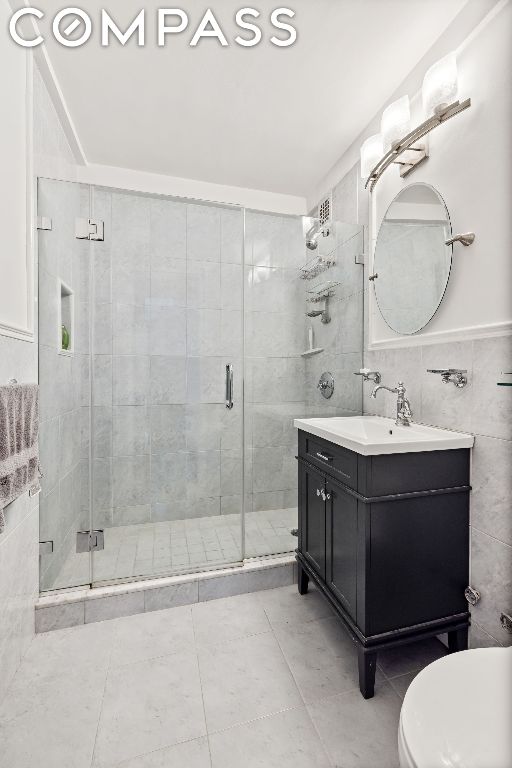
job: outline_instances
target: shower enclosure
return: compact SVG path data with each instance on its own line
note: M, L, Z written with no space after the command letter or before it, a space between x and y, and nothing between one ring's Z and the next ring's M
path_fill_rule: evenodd
M40 509L41 591L215 568L252 558L292 551L296 541L290 531L297 526L297 475L293 419L313 413L308 393L304 283L298 270L307 259L303 219L82 184L40 179L38 187L39 241L39 323L41 414L41 464L44 475Z

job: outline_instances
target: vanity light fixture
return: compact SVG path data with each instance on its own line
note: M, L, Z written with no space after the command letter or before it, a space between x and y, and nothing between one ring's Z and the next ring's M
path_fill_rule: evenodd
M406 111L408 104L408 97L402 97L387 107L382 116L382 128L384 136L384 143L389 142L391 146L378 158L369 150L372 146L375 153L377 137L371 137L361 146L361 177L367 179L365 186L371 192L382 174L391 164L400 164L400 176L404 177L428 157L426 147L417 142L439 125L469 107L472 103L469 98L462 102L457 101L458 86L456 53L450 53L431 67L425 75L422 89L424 109L428 117L421 125L401 137L397 137L399 121L406 125ZM369 168L371 156L375 158L374 166ZM410 130L407 125L403 131Z
M377 134L367 138L361 147L360 151L361 165L361 176L363 179L368 177L375 165L383 155L383 140L381 134Z
M425 117L428 117L442 114L445 110L457 100L458 88L458 77L456 56L455 52L452 52L431 66L425 74L422 87L422 94L423 106Z
M385 150L387 151L399 142L402 137L410 132L410 110L409 97L406 95L401 97L386 107L382 115L381 122L381 133Z

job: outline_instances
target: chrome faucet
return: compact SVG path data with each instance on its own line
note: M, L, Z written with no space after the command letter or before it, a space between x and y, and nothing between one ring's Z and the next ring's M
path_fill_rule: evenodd
M381 384L375 386L371 394L371 398L375 399L378 391L384 389L398 395L397 400L397 408L395 424L398 426L410 426L412 416L412 412L409 401L405 396L406 389L403 382L398 382L397 388L391 388Z

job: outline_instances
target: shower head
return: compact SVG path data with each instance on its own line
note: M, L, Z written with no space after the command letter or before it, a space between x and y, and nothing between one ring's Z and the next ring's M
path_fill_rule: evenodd
M309 230L306 234L306 246L311 250L315 250L318 246L318 239L321 233L322 229L321 221L317 220Z
M329 235L329 230L327 222L321 222L320 220L316 220L312 227L308 231L306 234L306 246L311 250L315 250L318 246L318 241L321 235L325 237Z

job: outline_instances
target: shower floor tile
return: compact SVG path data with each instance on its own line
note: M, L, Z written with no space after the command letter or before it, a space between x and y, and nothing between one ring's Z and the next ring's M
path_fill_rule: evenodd
M314 587L302 598L296 585L157 611L36 635L0 707L0 764L9 768L240 768L333 768L340 765L349 768L397 768L397 731L402 695L415 672L447 652L442 644L432 640L417 643L407 660L407 675L396 662L396 650L380 654L375 698L365 701L359 694L355 651L326 601Z
M204 564L208 566L240 561L241 517L238 513L225 515L174 521L122 526L105 529L105 549L93 554L93 582L99 582L139 576L159 575L178 569L196 568ZM297 539L289 533L291 529L297 527L297 508L291 508L250 512L245 517L246 558L285 553L295 550ZM78 584L83 576L83 556L70 553L52 588L57 589Z

